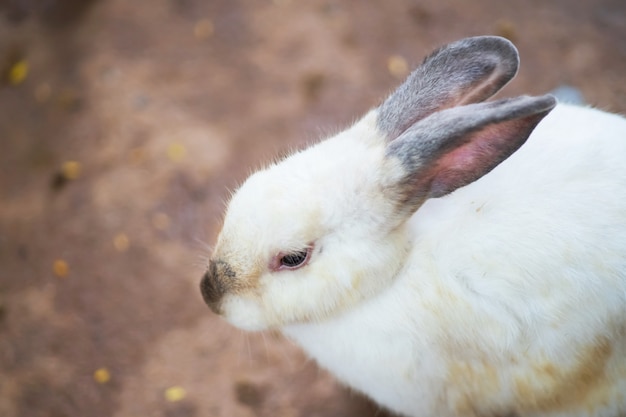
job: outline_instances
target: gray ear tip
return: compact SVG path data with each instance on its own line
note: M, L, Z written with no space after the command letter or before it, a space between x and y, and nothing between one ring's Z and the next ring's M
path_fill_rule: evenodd
M525 115L538 114L543 114L544 116L552 110L557 105L557 100L552 94L547 94L540 96L533 96L525 95L498 100L490 102L482 103L485 107L496 108L500 108L505 112L501 114L517 115L515 117L521 117Z
M511 41L503 37L499 36L487 35L479 36L467 38L461 41L461 42L465 41L471 44L476 45L477 48L486 50L490 49L497 50L504 54L513 56L517 57L519 56L517 48Z
M466 38L459 41L459 44L472 50L479 51L485 54L493 53L497 58L498 63L511 78L516 74L520 63L519 53L517 47L509 40L503 37L488 35L480 36Z
M558 101L554 95L550 94L546 94L535 98L538 107L545 111L549 111L551 110L557 105Z
M495 50L496 48L500 54L508 58L513 62L516 67L519 65L519 52L516 46L509 40L505 38L497 36L489 36L485 38L487 38Z

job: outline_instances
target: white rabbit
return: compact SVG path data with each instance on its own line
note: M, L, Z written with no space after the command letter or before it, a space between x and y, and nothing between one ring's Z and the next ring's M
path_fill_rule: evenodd
M211 309L239 328L249 330L280 329L340 380L398 414L423 417L470 416L626 416L626 118L587 108L557 104L552 96L512 98L484 103L516 74L519 56L513 44L499 37L476 37L455 42L436 51L382 104L345 131L252 175L232 197L217 244L201 283L202 295Z

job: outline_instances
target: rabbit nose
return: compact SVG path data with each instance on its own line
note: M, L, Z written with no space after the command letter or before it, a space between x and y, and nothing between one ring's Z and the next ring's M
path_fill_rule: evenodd
M209 263L209 267L205 273L200 283L200 289L205 303L210 307L212 311L218 314L220 313L220 302L227 289L218 270L218 262L211 260Z

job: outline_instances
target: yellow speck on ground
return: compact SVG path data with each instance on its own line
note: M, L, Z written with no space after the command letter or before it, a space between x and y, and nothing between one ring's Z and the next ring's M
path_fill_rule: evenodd
M496 34L500 36L504 37L512 41L514 41L516 37L516 29L515 25L511 20L503 19L496 22Z
M171 143L168 147L167 152L169 159L173 161L174 162L178 162L182 161L185 157L187 152L185 146L179 143L175 142L176 143Z
M122 252L127 251L130 245L130 241L128 237L125 233L118 233L114 238L113 242L114 246L117 251Z
M69 272L69 267L66 261L65 261L61 259L58 259L54 261L53 266L53 271L56 276L61 278L67 276Z
M28 74L29 68L28 64L26 60L19 60L10 68L8 76L8 80L10 84L14 85L18 85L22 83L26 78Z
M195 24L193 32L194 32L194 36L198 39L203 40L208 38L213 35L214 31L214 25L212 21L208 19L202 19Z
M101 384L104 384L110 381L111 377L110 373L107 369L103 367L98 369L94 372L93 377L95 381Z
M153 214L151 221L152 219L152 224L155 229L163 231L168 229L170 225L170 219L168 215L164 213L160 212Z
M404 78L408 74L409 70L408 64L405 58L401 56L397 55L393 55L388 58L387 63L387 67L390 74L397 78Z
M172 402L177 402L185 398L186 397L186 393L185 389L179 386L172 386L174 387L167 388L165 391L164 396L167 401Z
M67 161L63 163L61 170L63 177L69 180L73 180L77 179L80 175L80 171L81 167L80 163L76 161Z

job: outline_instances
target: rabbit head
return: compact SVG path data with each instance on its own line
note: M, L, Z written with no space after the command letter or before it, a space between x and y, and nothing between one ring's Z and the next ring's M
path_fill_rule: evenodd
M392 285L411 250L411 241L404 224L427 199L441 197L480 178L508 157L523 144L537 124L556 104L552 97L521 97L484 103L515 75L518 65L518 52L508 40L496 37L475 37L449 44L430 55L389 98L347 130L252 175L232 197L209 266L200 284L203 297L212 310L240 328L251 330L281 327L289 324L324 320L354 306Z

